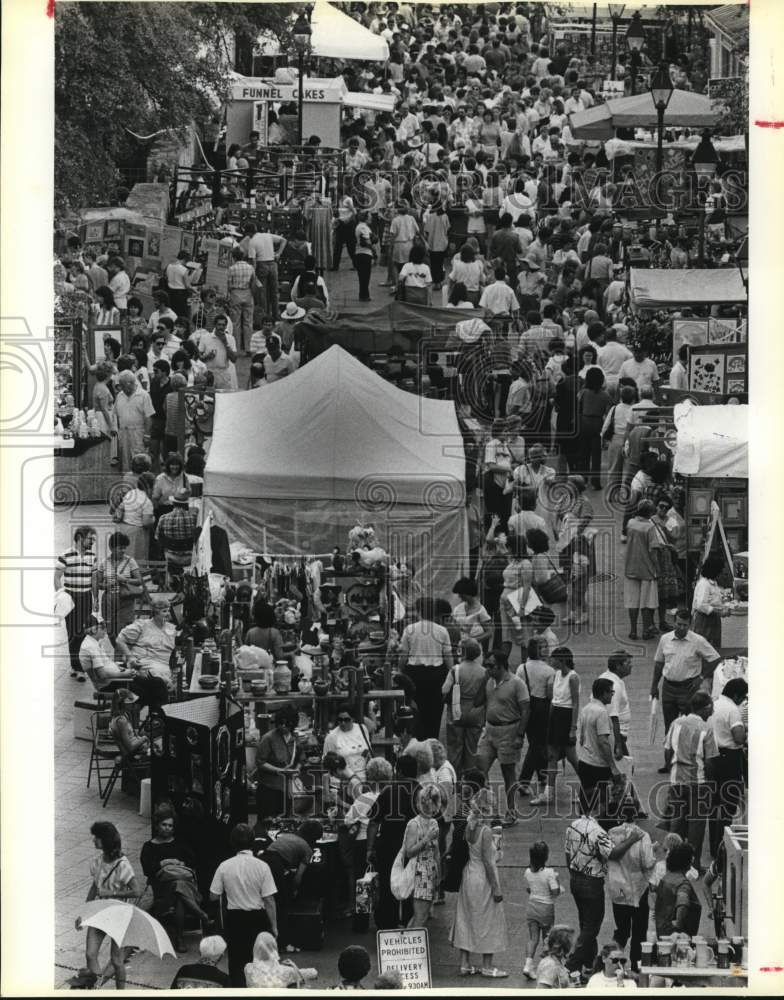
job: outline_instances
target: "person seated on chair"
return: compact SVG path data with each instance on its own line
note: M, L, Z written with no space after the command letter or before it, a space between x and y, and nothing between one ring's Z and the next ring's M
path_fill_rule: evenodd
M187 964L180 967L171 984L171 989L203 989L230 988L229 975L217 967L225 952L227 946L225 941L219 934L203 938L199 943L200 959L198 963Z
M107 634L106 623L102 617L92 613L88 620L86 633L79 650L79 661L84 672L92 683L96 693L109 693L120 687L127 687L136 679L136 671L122 667L114 661L114 648Z
M175 645L176 626L168 620L170 604L166 597L155 596L152 600L152 619L138 619L121 630L116 639L116 648L127 664L138 670L133 690L143 689L145 699L151 707L168 702L168 692L172 685L170 662Z
M137 702L139 698L127 688L121 688L114 692L112 699L111 714L108 730L110 735L117 743L122 755L136 760L140 760L149 755L150 747L148 738L137 734L130 716L129 706Z
M202 923L206 923L209 918L200 905L201 899L196 880L194 855L188 846L175 836L176 813L169 803L163 802L156 807L153 816L153 837L142 845L140 856L142 869L153 891L153 903L151 911L160 921L171 914L174 918L174 946L177 951L187 950L183 943L186 911L195 915Z

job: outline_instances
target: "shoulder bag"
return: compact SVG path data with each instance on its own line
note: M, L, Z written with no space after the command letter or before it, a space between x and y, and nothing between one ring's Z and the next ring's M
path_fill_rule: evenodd
M413 857L406 862L405 846L402 846L393 863L390 875L390 888L393 895L399 901L407 899L413 894L415 881L416 857Z
M551 567L554 571L554 575L542 584L537 584L537 590L539 595L547 604L562 603L567 600L567 587L563 576L556 570L551 559L548 554L547 559Z
M127 556L118 573L119 588L122 594L128 596L140 596L144 590L144 584L129 577L125 577L121 575L122 570L126 570L131 559Z

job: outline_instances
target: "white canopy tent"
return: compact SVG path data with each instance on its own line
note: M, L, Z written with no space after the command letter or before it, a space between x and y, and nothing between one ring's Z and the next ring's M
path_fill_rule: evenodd
M313 8L310 23L312 35L310 43L311 55L318 57L382 62L389 59L389 48L386 39L372 32L351 17L324 0L317 0ZM279 40L270 33L264 33L257 38L258 51L265 55L279 55L281 50Z
M382 37L373 33L352 18L324 0L317 0L313 8L311 19L311 50L314 55L320 57L384 62L389 59L389 49L387 41Z
M673 466L675 472L685 476L701 477L748 478L748 405L697 406L688 400L676 405L674 409L674 418L677 434L677 441Z
M632 307L638 309L664 309L682 306L705 305L725 305L746 303L747 295L739 271L733 267L714 269L659 269L631 268L629 279L629 297Z
M217 396L212 444L206 468L204 493L207 504L229 528L229 534L259 553L265 545L272 552L327 552L337 545L345 548L348 529L358 522L374 525L380 544L415 567L421 585L433 584L436 593L447 594L462 568L466 550L465 490L465 459L460 431L452 402L426 399L395 388L336 345L286 379L255 390Z

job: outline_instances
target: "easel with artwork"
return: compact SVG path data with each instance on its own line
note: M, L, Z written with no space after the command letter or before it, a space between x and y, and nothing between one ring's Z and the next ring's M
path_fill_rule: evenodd
M746 343L718 343L691 347L688 368L688 387L690 391L714 393L735 397L745 403L748 392L748 348Z

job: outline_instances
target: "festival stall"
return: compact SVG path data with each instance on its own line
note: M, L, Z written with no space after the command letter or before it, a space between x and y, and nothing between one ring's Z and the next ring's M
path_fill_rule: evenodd
M617 129L658 128L658 114L650 90L641 93L621 98L611 98L605 102L569 116L570 131L575 139L596 140L604 141L611 138ZM701 94L675 89L665 112L664 128L676 126L698 129L712 127L718 122L719 114L714 109L709 98Z
M231 527L232 534L257 552L265 538L270 551L291 553L326 552L345 544L346 532L357 523L373 524L380 546L415 567L418 584L434 593L447 594L461 567L466 549L465 490L465 460L461 435L453 404L403 393L383 380L337 345L284 380L250 392L221 395L216 400L213 438L206 469L204 494L208 503Z
M748 407L744 405L697 406L688 400L674 407L674 421L677 434L673 465L674 473L683 477L686 488L685 517L689 560L695 567L712 551L725 558L727 578L733 583L727 589L727 598L735 617L725 620L723 647L747 648L747 603L749 499L748 490Z
M642 319L660 312L670 313L672 326L672 343L660 344L658 350L650 353L669 367L677 360L680 347L685 344L691 348L689 352L687 392L705 401L724 402L730 395L745 403L748 395L748 321L740 316L682 315L683 309L713 312L713 307L737 307L737 313L746 309L747 293L737 268L715 269L661 269L631 268L629 278L629 300L632 311ZM674 402L679 397L661 389L663 402Z

